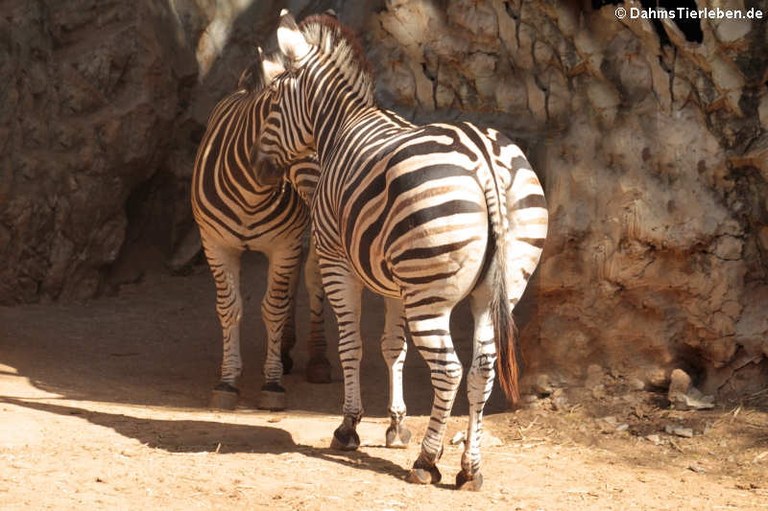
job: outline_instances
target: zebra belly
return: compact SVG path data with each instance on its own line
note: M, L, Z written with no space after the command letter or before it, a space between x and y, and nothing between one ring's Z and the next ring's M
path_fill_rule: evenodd
M200 227L201 236L206 243L241 250L268 252L271 247L283 246L287 243L295 243L302 238L309 223L309 212L292 189L287 189L288 193L265 197L260 203L248 204L237 204L229 203L226 210L217 209L213 201L202 202L197 196L193 210L195 219Z
M267 231L261 230L257 227L251 228L243 228L237 231L226 229L201 229L201 235L203 242L242 251L244 250L268 253L275 249L302 242L308 223L305 219L295 218Z

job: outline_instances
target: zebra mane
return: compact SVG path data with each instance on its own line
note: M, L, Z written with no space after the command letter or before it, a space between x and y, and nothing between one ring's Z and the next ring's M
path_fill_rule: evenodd
M257 59L250 63L242 72L237 84L237 90L244 90L251 92L258 91L264 88L265 84L261 66L261 60Z
M332 60L336 65L339 71L351 82L362 81L362 91L367 102L373 105L374 89L373 72L359 39L351 29L340 22L333 16L325 14L307 16L302 22L299 27L308 43L317 47L321 53Z
M254 60L244 69L239 77L236 90L244 90L247 92L258 92L265 88L274 78L277 74L282 73L285 68L285 64L283 56L279 51L274 51L266 54L258 47L259 56Z

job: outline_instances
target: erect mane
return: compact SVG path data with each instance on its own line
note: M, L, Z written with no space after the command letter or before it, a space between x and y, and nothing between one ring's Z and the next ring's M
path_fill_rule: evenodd
M264 88L265 84L264 77L262 71L260 59L256 59L249 64L242 72L237 84L237 90L245 90L249 92L259 91Z
M362 45L353 30L343 24L334 17L326 14L310 15L300 23L299 28L308 42L318 48L321 53L332 59L343 74L353 81L362 79L364 83L364 91L368 99L373 103L373 72L364 52Z

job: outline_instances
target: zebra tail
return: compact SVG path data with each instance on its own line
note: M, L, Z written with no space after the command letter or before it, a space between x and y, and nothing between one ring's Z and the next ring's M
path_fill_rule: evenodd
M521 150L510 140L494 130L486 130L482 139L485 144L488 165L480 165L477 176L485 195L491 233L487 259L491 289L491 310L497 355L497 368L499 382L511 404L518 403L520 396L519 379L524 363L512 311L521 298L523 292L540 259L546 237L548 221L546 202L541 184Z
M495 263L491 282L493 293L490 306L497 354L496 364L499 383L510 404L515 404L520 400L519 379L522 369L522 362L517 341L517 330L509 303L507 292L504 244L495 236L496 240L495 255Z
M516 328L509 301L507 282L507 260L508 236L510 236L510 220L508 216L507 200L503 180L490 164L485 172L481 171L479 177L484 193L489 214L491 233L489 241L492 259L489 271L490 285L493 292L490 305L497 356L496 363L499 383L510 404L516 404L520 399L519 382L522 361L517 343Z

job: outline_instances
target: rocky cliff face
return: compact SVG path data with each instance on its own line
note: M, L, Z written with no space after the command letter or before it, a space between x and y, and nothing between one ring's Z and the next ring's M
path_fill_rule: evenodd
M585 2L466 0L424 2L391 0L386 2L294 1L286 5L299 15L334 7L342 19L361 32L377 75L377 91L382 104L416 120L468 119L503 130L522 145L545 182L552 224L542 265L527 295L523 339L532 370L574 379L595 363L655 384L674 365L692 371L707 392L746 392L768 382L768 117L766 3L699 1L691 6L760 11L764 19L617 19L615 5ZM107 284L134 278L154 253L165 258L191 225L186 195L196 143L212 104L232 88L257 43L267 44L283 2L180 0L131 2L83 0L66 3L4 1L0 23L0 143L0 303L91 297ZM626 10L642 9L640 2L627 2Z
M588 364L601 364L652 382L675 363L698 374L707 392L726 391L725 383L756 390L766 383L768 346L768 90L766 86L766 20L679 20L617 19L615 4L595 9L566 2L472 1L448 1L443 10L430 3L392 2L372 19L371 51L376 53L381 95L422 118L471 116L504 129L526 147L545 182L551 214L551 234L537 280L529 293L535 308L523 336L536 369L570 375L585 374ZM740 2L728 2L720 8L750 10ZM642 10L639 2L629 2L624 8ZM699 8L715 7L712 2L698 1Z
M179 44L172 31L159 29L170 15L168 8L150 2L124 3L81 0L65 3L45 2L3 2L0 33L0 66L3 79L0 103L0 144L3 148L0 181L0 257L5 262L0 269L0 302L32 301L41 296L69 298L92 296L98 288L104 271L115 260L123 244L127 222L124 206L132 190L155 173L166 157L180 100L180 85L189 73L188 62L175 57Z
M75 0L64 2L5 0L0 18L0 148L0 261L0 303L16 303L47 299L91 298L111 283L134 278L168 252L191 222L187 188L197 141L212 105L232 89L242 68L254 57L256 43L273 29L281 4L268 2L184 0L126 2L119 0Z

